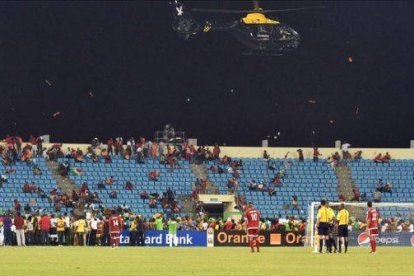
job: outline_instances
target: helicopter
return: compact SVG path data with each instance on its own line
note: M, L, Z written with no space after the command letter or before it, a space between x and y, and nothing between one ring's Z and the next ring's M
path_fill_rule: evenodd
M175 0L169 3L172 6L174 19L172 25L173 30L183 39L187 40L193 38L201 33L205 33L218 31L227 32L231 34L251 51L243 54L248 55L280 56L290 51L299 47L301 39L299 33L289 26L282 23L276 18L266 17L266 14L280 12L304 10L323 7L306 7L289 9L267 10L263 10L259 5L258 0L253 0L253 10L231 10L209 9L199 9L195 8L189 9L179 0ZM247 14L239 20L230 21L226 23L219 23L210 21L198 22L191 12L226 13Z

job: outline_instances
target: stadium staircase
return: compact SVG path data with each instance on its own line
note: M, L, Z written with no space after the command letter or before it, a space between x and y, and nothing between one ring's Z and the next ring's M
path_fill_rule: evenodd
M345 197L346 201L350 201L353 197L353 194L352 189L357 186L352 176L352 172L350 168L345 164L347 163L342 163L335 167L335 173L338 179L338 190L339 194L341 194Z
M207 184L206 188L205 193L210 194L219 194L219 190L217 186L208 179L208 170L206 165L204 164L191 164L190 167L191 170L197 179L207 179ZM195 203L192 198L192 197L191 193L187 195L183 194L177 196L177 199L181 202L182 208L181 212L184 214L190 215L194 215L195 211Z
M195 212L195 205L191 195L178 195L177 198L178 201L181 202L182 208L181 212L184 214L191 215L193 215Z
M58 186L63 192L69 194L67 195L71 195L73 190L77 191L78 192L79 191L79 187L75 184L73 180L72 180L67 177L61 176L58 171L59 163L54 161L47 161L46 164L49 169L52 173L53 176L56 181Z
M220 194L220 190L219 189L210 179L208 175L208 168L206 164L191 164L191 169L198 180L199 179L207 179L207 183L205 191L206 194Z
M352 172L350 168L348 167L346 162L342 162L336 166L335 169L335 173L338 179L338 193L343 195L345 197L345 201L351 201L354 195L352 191L353 188L357 188L357 185L352 176ZM361 213L359 207L352 206L348 206L348 211L352 214L358 219L363 220L365 215L362 211Z
M59 163L55 161L46 161L46 165L49 169L52 174L53 178L56 180L57 186L62 192L71 195L73 190L74 190L79 193L79 187L75 184L73 180L69 179L69 177L65 177L60 175L58 171ZM78 216L82 216L84 213L84 204L79 204L78 208L73 209L73 214L77 215Z

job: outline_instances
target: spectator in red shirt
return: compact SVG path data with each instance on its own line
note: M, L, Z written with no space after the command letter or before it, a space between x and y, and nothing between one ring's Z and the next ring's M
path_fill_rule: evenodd
M51 225L51 221L49 216L46 214L44 214L41 219L40 222L41 228L41 232L42 240L41 240L43 245L49 245L49 233Z
M389 153L387 151L384 156L383 154L382 161L382 163L389 163L391 159L391 157Z
M279 219L274 219L276 220L272 220L270 229L273 230L278 230L280 231L282 227L282 225L283 224L279 223Z
M31 193L30 184L29 182L25 181L23 188L23 193Z
M131 181L127 181L125 187L126 190L131 191L133 190L133 185Z
M282 184L281 180L280 175L281 174L277 173L272 180L272 184L274 184L276 186L280 186L281 182Z
M216 143L214 146L212 154L212 156L214 160L218 160L220 158L219 156L221 152L219 145Z
M374 161L376 163L382 163L383 162L383 158L381 153L379 153L379 154L375 156Z
M319 158L320 154L321 155L318 149L318 147L313 147L313 162L318 162Z
M362 159L362 152L360 149L358 152L357 150L354 154L353 158L354 160L358 160Z
M14 201L14 209L16 212L20 212L21 210L21 206L18 200L16 198Z
M159 178L160 174L157 170L152 170L154 171L150 171L149 175L149 179L152 181L158 181L158 176Z
M17 245L20 246L25 246L25 238L24 227L25 223L23 217L21 217L20 212L17 212L17 214L14 219L14 224L16 229L16 233Z
M299 229L299 231L305 231L306 229L306 220L303 219L300 224Z
M304 158L303 151L302 149L298 149L297 151L299 156L299 162L304 162Z
M359 193L358 189L354 188L352 189L353 195L353 199L352 197L351 201L360 201L360 191Z
M222 228L226 231L233 230L234 228L234 222L230 217L226 220L228 221L224 224L224 228Z

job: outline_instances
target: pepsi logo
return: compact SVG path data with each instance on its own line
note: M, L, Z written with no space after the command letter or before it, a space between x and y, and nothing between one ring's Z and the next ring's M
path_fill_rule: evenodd
M358 239L358 244L361 246L368 246L370 244L370 240L369 235L365 232L363 232L359 234Z
M410 242L411 240L411 245L414 246L414 234L412 237L411 235L411 239Z

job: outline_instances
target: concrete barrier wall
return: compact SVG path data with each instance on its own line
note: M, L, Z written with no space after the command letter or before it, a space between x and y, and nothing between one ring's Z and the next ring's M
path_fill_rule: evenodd
M309 147L233 147L225 147L221 147L221 156L227 155L231 157L238 157L242 158L253 157L262 157L265 149L272 158L283 158L288 151L289 153L289 158L298 158L297 149L302 148L305 158L312 158L313 149ZM362 158L367 159L372 159L376 154L381 153L389 152L393 159L414 159L414 148L365 148L351 147L349 152L353 153L358 150L363 150ZM68 147L77 149L78 148L85 152L89 145L87 144L63 143L62 148L65 152ZM340 149L336 148L319 148L320 153L322 154L321 158L325 158L331 155L337 151L341 153ZM44 147L48 148L57 143L52 143L46 144L45 142Z

